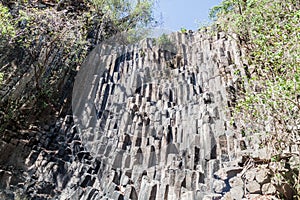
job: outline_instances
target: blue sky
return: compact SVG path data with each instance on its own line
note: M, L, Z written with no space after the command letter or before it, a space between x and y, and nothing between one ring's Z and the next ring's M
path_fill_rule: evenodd
M218 4L222 1L220 0L158 0L158 4L156 10L156 15L160 16L161 14L163 23L162 28L169 29L175 31L180 30L180 28L184 28L194 30L198 29L201 24L209 22L209 16L208 18L209 9Z

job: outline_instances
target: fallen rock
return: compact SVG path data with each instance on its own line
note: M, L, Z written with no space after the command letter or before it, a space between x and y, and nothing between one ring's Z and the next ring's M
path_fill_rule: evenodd
M220 200L222 197L222 195L218 194L208 194L210 195L205 195L202 200Z
M215 182L214 180L213 187L213 188L216 193L223 193L226 187L226 185L224 181L220 180L216 180Z
M245 177L248 182L249 182L253 181L256 175L256 169L253 168L245 172Z
M240 186L235 187L231 188L230 193L231 193L233 198L231 199L237 200L241 200L243 198L244 194L244 188Z
M216 176L221 179L224 180L230 179L231 178L235 176L243 170L243 168L241 167L229 167L227 168L222 168L215 173L215 177Z
M229 180L229 184L231 187L242 186L243 188L244 183L242 179L240 179L242 178L237 176L235 177L234 177L230 179Z
M227 192L222 198L222 200L232 200L233 199L232 196L231 192Z
M270 183L265 183L267 184L262 185L262 189L260 190L262 190L262 194L275 194L276 193L276 189L274 185Z
M264 169L266 168L259 170L258 171L255 176L256 181L261 184L266 183L270 181L270 179L268 175L268 171L269 173L268 169Z
M246 187L247 191L251 193L252 194L256 194L258 193L259 195L260 191L260 184L255 181L252 181L248 183L247 182Z
M245 197L248 199L255 200L256 199L260 199L261 195L259 194L249 194Z

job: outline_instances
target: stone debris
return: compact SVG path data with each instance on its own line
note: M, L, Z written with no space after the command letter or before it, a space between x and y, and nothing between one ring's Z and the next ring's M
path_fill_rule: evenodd
M259 193L260 193L261 190L260 185L259 183L255 181L252 181L248 183L247 182L246 187L247 191L252 194Z
M236 177L231 177L233 178L229 179L229 183L230 187L243 186L243 182L244 183L241 177L237 176L234 176Z
M261 169L256 172L255 178L258 183L262 184L268 182L270 182L270 178L269 173L268 175L269 170L265 168Z
M274 195L276 193L276 189L275 186L270 183L265 183L267 184L262 185L262 189L260 190L262 190L262 194L270 195Z
M238 200L239 200L243 199L244 195L244 188L241 186L235 186L237 187L232 187L230 190L231 196L232 194L233 199Z
M214 192L217 193L223 193L225 189L226 185L224 181L220 180L216 180L215 182L214 180L213 186Z

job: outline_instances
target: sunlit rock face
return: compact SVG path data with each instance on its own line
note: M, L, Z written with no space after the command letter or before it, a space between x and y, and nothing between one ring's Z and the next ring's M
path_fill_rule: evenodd
M92 51L78 73L74 86L72 102L74 121L84 148L97 162L97 166L90 175L91 184L86 185L84 192L81 191L81 199L99 199L103 198L122 199L197 199L218 197L228 189L226 184L218 184L214 179L214 174L219 168L229 165L235 159L236 145L233 141L233 134L227 129L229 118L225 108L228 104L228 95L225 89L230 82L233 64L239 62L240 53L233 41L228 40L224 35L218 34L212 37L206 32L191 33L174 33L154 39L147 38L133 44L122 44L122 37L116 37L102 43ZM64 190L62 194L69 197L70 190Z

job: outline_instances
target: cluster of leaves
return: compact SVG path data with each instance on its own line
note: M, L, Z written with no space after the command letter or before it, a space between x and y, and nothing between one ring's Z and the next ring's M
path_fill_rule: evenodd
M1 4L0 5L0 37L2 41L3 37L10 36L10 37L14 36L15 33L13 24L11 22L12 17L10 13L9 14L9 9Z
M186 34L188 32L186 28L181 28L180 31L182 34Z
M250 135L258 132L267 136L264 145L269 147L273 152L274 155L278 154L296 144L299 137L300 113L300 9L300 3L293 0L225 0L218 6L214 7L211 11L211 18L216 20L217 27L231 35L236 35L243 46L246 50L246 59L249 66L245 69L244 86L245 91L239 91L239 99L234 109L234 118L243 130L243 133ZM295 194L300 193L299 186Z
M152 11L154 6L154 1L148 0L141 0L137 1L127 0L91 0L91 4L97 13L102 13L104 18L109 18L114 26L118 27L118 29L123 31L133 29L139 27L144 27L151 24L154 20Z

